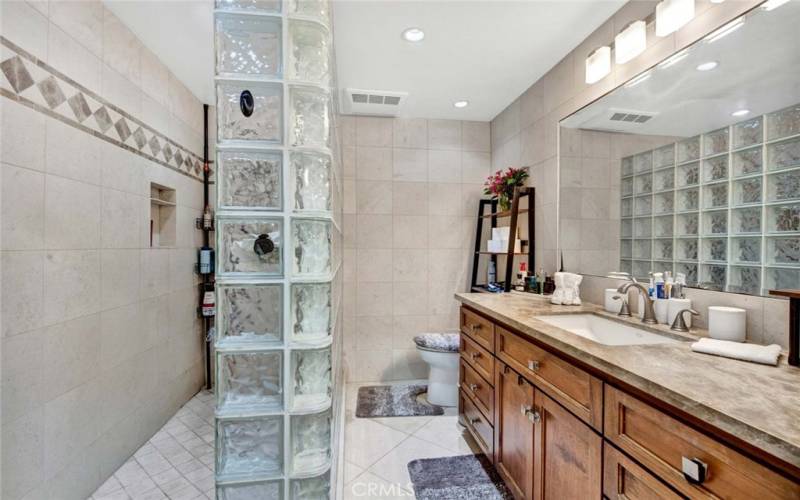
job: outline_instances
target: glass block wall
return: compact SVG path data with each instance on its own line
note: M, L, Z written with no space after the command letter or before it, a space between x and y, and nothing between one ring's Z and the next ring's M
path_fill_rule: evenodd
M328 499L334 479L335 443L339 432L341 305L341 163L337 137L334 70L329 5L325 0L216 0L215 21L217 124L217 298L219 318L215 348L217 410L216 423L216 470L217 496L221 499Z
M800 104L626 158L621 159L621 270L646 279L650 271L669 271L686 273L688 284L735 292L761 294L775 288L796 288L800 282Z

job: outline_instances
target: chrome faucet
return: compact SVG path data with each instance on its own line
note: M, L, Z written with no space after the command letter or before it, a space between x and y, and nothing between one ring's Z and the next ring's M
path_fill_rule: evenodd
M630 287L633 287L637 289L643 298L644 305L644 309L642 321L643 323L652 324L657 324L654 308L654 301L649 295L648 289L643 285L631 277L631 281L620 285L617 291L621 294L627 294Z

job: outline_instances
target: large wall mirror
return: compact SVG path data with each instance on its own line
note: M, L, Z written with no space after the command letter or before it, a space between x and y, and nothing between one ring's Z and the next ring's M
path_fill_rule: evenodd
M565 270L598 276L622 270L644 280L652 270L684 274L689 286L761 296L776 288L800 288L800 29L800 2L790 2L771 12L757 9L666 60L560 122L560 179L559 244Z

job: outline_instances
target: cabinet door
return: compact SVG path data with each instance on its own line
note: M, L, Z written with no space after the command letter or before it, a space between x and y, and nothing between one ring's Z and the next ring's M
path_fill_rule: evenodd
M531 500L533 496L533 454L534 424L532 420L534 399L534 387L521 376L502 363L496 362L495 391L495 461L496 468L517 499Z
M535 500L597 499L601 498L602 467L602 438L587 425L540 391L535 390L535 410L539 416L539 422L536 426L536 434L534 438L534 496Z

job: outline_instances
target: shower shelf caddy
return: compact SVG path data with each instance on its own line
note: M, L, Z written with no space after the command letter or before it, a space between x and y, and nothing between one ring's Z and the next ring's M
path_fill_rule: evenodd
M217 301L220 319L215 340L216 416L216 498L273 500L330 497L336 469L333 443L339 432L339 369L341 326L341 237L342 190L339 151L335 125L334 78L329 4L325 1L281 0L217 0L215 12L216 92L217 103L216 242Z

